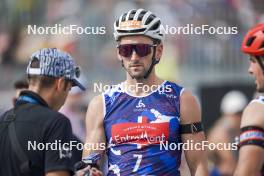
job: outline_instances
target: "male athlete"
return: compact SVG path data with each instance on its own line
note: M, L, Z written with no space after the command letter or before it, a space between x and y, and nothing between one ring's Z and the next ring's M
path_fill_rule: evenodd
M263 167L264 161L264 96L260 96L259 98L252 101L249 104L245 109L242 116L241 127L240 141L239 145L240 147L239 154L239 158L238 165L235 172L235 176L253 176L264 175L264 171ZM255 78L256 88L258 92L263 93L264 91L264 23L261 23L250 30L245 37L242 44L242 51L245 53L250 55L250 65L248 70Z
M175 83L163 80L156 76L155 71L155 65L160 61L163 50L163 35L160 28L161 22L159 18L151 12L143 9L133 9L121 15L114 24L114 35L117 42L117 54L120 61L126 72L126 80L118 85L105 92L101 95L93 98L89 106L86 118L87 134L86 143L91 144L106 144L107 149L106 153L108 157L108 175L169 175L177 176L180 175L179 167L181 163L181 148L173 149L168 147L181 142L185 143L189 140L195 143L201 142L205 139L201 124L201 113L197 102L192 94ZM187 162L192 176L204 176L208 175L205 151L192 149L185 151ZM84 150L83 157L103 151L98 148L100 150ZM91 170L94 175L100 175L99 172ZM84 170L78 173L84 174Z

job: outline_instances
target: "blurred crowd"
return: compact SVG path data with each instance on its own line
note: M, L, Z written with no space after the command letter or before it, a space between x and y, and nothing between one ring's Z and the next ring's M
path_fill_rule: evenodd
M13 80L22 74L20 68L25 66L31 53L36 50L43 47L57 47L70 53L82 67L89 84L96 81L108 82L109 79L115 82L122 79L120 72L120 64L116 59L112 32L114 19L128 9L142 7L152 11L160 16L164 25L174 26L184 26L191 23L195 26L207 25L214 26L224 26L228 27L236 26L238 29L238 34L223 35L211 34L198 35L170 34L166 36L164 55L158 69L158 73L166 79L175 80L179 80L191 86L196 86L199 81L207 82L226 79L226 74L231 75L230 81L233 75L240 75L241 70L245 69L246 65L244 61L237 59L244 56L239 52L242 36L249 27L258 22L264 19L264 3L260 0L216 0L212 1L206 0L199 1L191 0L166 0L162 1L156 0L147 1L139 0L126 1L116 0L110 0L106 1L102 0L49 0L45 1L37 0L26 0L22 1L14 0L2 0L0 7L0 59L1 67L0 72L9 73L0 81L0 90L7 89L12 86L9 80ZM102 35L91 35L87 34L77 35L29 35L27 32L28 25L47 26L53 26L60 23L63 27L72 24L83 26L99 27L102 26L106 27L106 33ZM189 79L190 75L195 78Z

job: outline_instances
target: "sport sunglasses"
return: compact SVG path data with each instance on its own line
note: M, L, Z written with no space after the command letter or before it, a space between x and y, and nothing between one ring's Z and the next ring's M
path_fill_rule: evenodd
M122 45L118 45L117 47L119 50L119 54L124 57L131 57L134 49L134 51L135 51L138 56L143 57L144 57L151 53L151 48L155 46L156 46L158 45L144 44L124 44Z

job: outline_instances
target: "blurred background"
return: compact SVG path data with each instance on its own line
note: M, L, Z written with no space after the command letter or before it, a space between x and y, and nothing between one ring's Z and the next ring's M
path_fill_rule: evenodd
M128 10L134 8L144 8L153 12L161 19L164 25L175 26L184 26L189 23L198 26L205 25L216 26L237 27L238 33L225 35L211 34L197 35L167 34L164 44L164 51L161 63L157 67L157 72L160 77L176 82L193 91L201 103L204 125L207 132L223 113L220 109L221 99L229 90L238 90L244 93L249 101L253 96L255 87L253 78L247 73L248 63L247 57L240 52L240 47L243 36L251 26L264 21L264 0L150 0L146 1L140 0L47 0L1 0L0 7L0 113L12 106L12 98L15 94L14 83L25 76L26 66L31 53L43 47L57 47L70 53L82 68L82 81L89 89L85 94L77 90L72 91L65 106L62 111L72 117L72 123L82 128L86 109L91 97L100 92L93 92L94 83L115 84L125 79L125 75L120 63L117 59L114 39L113 38L113 23L115 19ZM93 35L89 34L75 35L41 35L27 34L27 25L52 26L56 24L67 25L74 24L84 27L88 26L95 27L104 26L106 33L102 35ZM80 139L84 138L82 131L74 131Z

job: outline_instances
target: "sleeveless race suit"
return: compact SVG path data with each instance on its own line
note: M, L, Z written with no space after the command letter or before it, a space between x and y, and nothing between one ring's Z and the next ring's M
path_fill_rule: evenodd
M108 148L107 152L108 158L108 175L115 175L119 176L126 175L144 175L179 176L180 174L179 168L181 161L181 147L174 147L181 142L179 131L180 119L180 96L183 91L183 88L174 83L165 80L157 89L148 95L138 97L130 95L124 91L122 83L108 90L103 93L105 113L104 114L104 127Z

